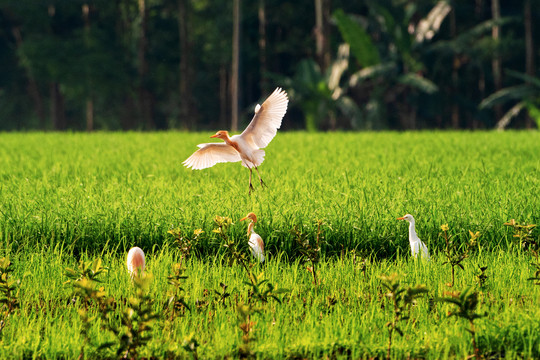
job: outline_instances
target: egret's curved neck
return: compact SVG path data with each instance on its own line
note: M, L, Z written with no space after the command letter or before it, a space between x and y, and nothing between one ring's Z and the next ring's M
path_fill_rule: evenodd
M410 240L419 238L418 237L417 234L415 230L415 225L414 221L409 223L409 238Z
M249 237L251 233L253 233L254 224L252 221L248 226L247 234L248 236Z
M232 142L230 137L229 137L228 133L225 133L221 138L223 141L229 145L231 145Z
M240 150L237 142L233 141L228 135L227 133L223 138L222 136L222 138L227 145L231 146L239 152L240 152Z

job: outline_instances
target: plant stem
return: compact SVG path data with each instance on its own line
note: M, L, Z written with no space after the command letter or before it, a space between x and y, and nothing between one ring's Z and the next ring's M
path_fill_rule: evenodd
M391 353L392 337L393 329L391 326L389 329L389 340L388 344L387 355L386 359L389 360L391 359Z
M315 262L312 261L312 272L314 280L315 285L318 285L318 283L316 275L316 267Z
M389 340L387 352L387 360L390 360L391 356L391 352L392 338L393 332L395 329L400 316L398 310L399 306L397 297L394 291L392 298L393 296L394 313L394 317L392 323L389 327Z
M251 272L241 257L238 256L237 259L240 261L247 273L251 283L254 285L256 285L255 278L254 280L253 276Z
M479 350L476 343L475 336L475 328L473 320L469 320L471 328L470 330L472 338L472 343L474 351L475 357L476 359L480 359L481 358L480 355Z

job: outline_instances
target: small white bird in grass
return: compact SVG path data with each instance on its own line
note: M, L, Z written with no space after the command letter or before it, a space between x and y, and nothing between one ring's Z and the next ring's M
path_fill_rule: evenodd
M402 217L397 218L397 220L405 220L409 222L409 238L412 256L416 258L419 252L421 252L421 257L427 260L431 259L430 258L427 246L421 241L417 234L415 230L415 221L412 215L407 214Z
M145 268L145 257L144 253L142 249L138 247L132 247L129 251L127 257L127 267L130 274L131 278L141 275Z
M254 225L257 221L256 215L251 211L247 216L239 220L242 221L248 219L252 221L248 226L247 234L249 238L249 244L252 255L261 263L263 263L265 259L264 254L264 243L262 239L258 234L253 231Z
M278 87L261 105L257 104L255 108L255 114L249 125L241 134L230 137L227 131L219 131L210 137L222 139L226 143L207 143L196 145L200 148L182 163L186 166L195 170L199 170L211 167L218 163L227 162L235 162L242 161L242 165L246 167L250 170L249 182L249 194L254 189L252 185L252 168L256 169L261 185L265 185L258 171L258 166L264 161L265 151L263 150L271 141L275 136L282 123L282 119L287 111L288 101L286 92Z

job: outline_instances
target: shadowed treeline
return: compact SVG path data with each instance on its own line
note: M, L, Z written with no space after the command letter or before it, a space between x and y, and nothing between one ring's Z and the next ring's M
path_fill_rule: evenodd
M540 14L533 0L506 2L498 0L453 1L371 0L367 1L319 0L282 1L274 0L212 2L201 0L93 0L59 1L1 0L0 8L0 130L74 130L239 129L250 120L254 105L280 85L290 94L291 105L283 125L285 129L329 130L338 129L503 128L507 126L533 128L540 117L538 94L540 79L536 77L538 61L537 49Z

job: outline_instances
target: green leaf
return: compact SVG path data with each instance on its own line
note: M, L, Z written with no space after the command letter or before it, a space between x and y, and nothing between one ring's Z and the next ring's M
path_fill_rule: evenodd
M539 130L540 128L540 109L537 105L530 101L528 101L526 102L526 106L529 116L530 116L536 121L537 127Z
M97 348L99 352L99 350L102 350L107 349L112 347L112 346L116 345L116 342L106 342L102 344Z
M281 288L276 290L275 289L274 294L278 294L276 295L288 293L291 291L288 289Z
M334 12L333 16L338 26L338 28L343 38L349 45L353 54L361 66L366 67L380 63L380 57L378 51L367 32L356 22L344 13L342 9L338 9Z
M531 86L527 84L523 85L519 85L505 88L498 91L490 95L483 100L482 101L479 106L480 109L490 108L496 105L505 103L509 100L519 100L534 96L538 94L538 90Z
M461 302L458 299L450 297L445 297L447 298L436 298L435 301L441 302L445 302L454 304L458 306L459 307L461 306Z
M504 73L510 76L521 80L526 83L529 83L539 88L540 88L540 78L533 76L520 72L509 69L506 69Z
M402 84L407 85L413 88L417 89L421 91L429 94L434 93L438 91L437 85L430 80L418 74L414 73L407 73L397 78L397 81Z
M384 30L389 34L394 34L396 26L396 22L394 18L391 13L387 9L387 8L382 5L376 3L372 3L371 7L374 9L379 16L376 17L379 22Z
M428 291L427 287L424 285L416 285L415 287L411 288L408 289L408 293L413 296L417 295L418 294L427 293Z
M489 20L482 22L468 30L462 32L456 37L451 40L446 41L442 40L436 42L430 47L431 51L440 51L452 54L460 53L471 54L478 50L480 40L484 38L491 33L493 27L498 25L501 26L509 23L518 21L520 17L502 17L497 20Z

